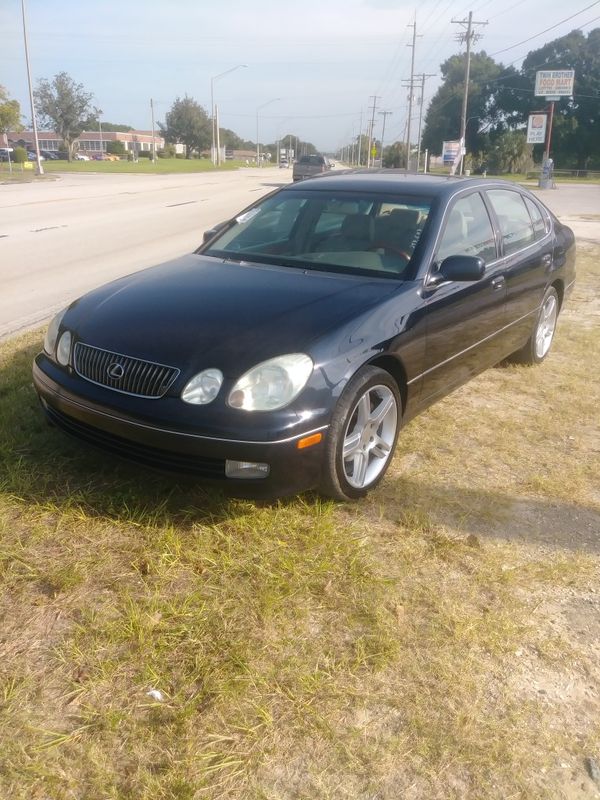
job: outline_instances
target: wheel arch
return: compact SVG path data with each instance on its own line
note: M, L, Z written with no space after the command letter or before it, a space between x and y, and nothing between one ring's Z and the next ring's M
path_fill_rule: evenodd
M563 304L564 294L564 283L562 279L556 278L551 285L556 291L558 296L559 306L559 312L561 309Z
M368 365L382 369L390 374L396 382L399 390L402 403L402 413L406 411L408 393L406 372L404 366L400 360L390 355L381 355L368 362Z

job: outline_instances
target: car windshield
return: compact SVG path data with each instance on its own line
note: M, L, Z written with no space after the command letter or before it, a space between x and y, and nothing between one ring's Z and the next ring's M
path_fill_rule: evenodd
M430 198L362 193L310 191L284 191L270 197L237 217L226 231L200 250L205 255L239 261L245 261L338 272L356 272L403 279L428 217L431 203Z

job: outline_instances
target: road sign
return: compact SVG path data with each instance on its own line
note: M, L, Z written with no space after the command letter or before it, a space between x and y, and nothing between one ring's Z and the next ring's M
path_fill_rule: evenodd
M461 140L454 140L452 141L443 141L442 155L443 163L446 166L454 164L461 153Z
M530 114L528 119L527 138L527 143L536 144L541 144L545 143L547 118L546 114Z
M552 96L560 97L572 95L575 74L575 70L544 70L536 72L535 91L535 96L543 96L548 98Z

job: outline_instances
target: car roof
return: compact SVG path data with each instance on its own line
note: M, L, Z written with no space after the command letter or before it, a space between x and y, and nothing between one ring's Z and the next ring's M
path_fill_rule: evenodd
M434 196L445 196L454 194L458 190L470 187L483 186L490 188L492 183L514 187L516 186L510 182L459 176L445 176L408 173L404 170L386 169L339 170L339 171L307 179L285 187L285 191L361 191L392 194L412 194Z

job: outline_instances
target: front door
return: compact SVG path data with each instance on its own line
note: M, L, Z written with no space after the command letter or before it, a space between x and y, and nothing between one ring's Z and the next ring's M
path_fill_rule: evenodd
M422 396L423 402L427 405L503 357L502 331L505 321L506 283L504 266L498 256L496 239L487 209L480 193L476 191L456 200L447 212L445 224L434 257L432 267L434 271L450 255L468 255L481 257L487 265L482 279L465 282L447 282L426 290L427 341Z

